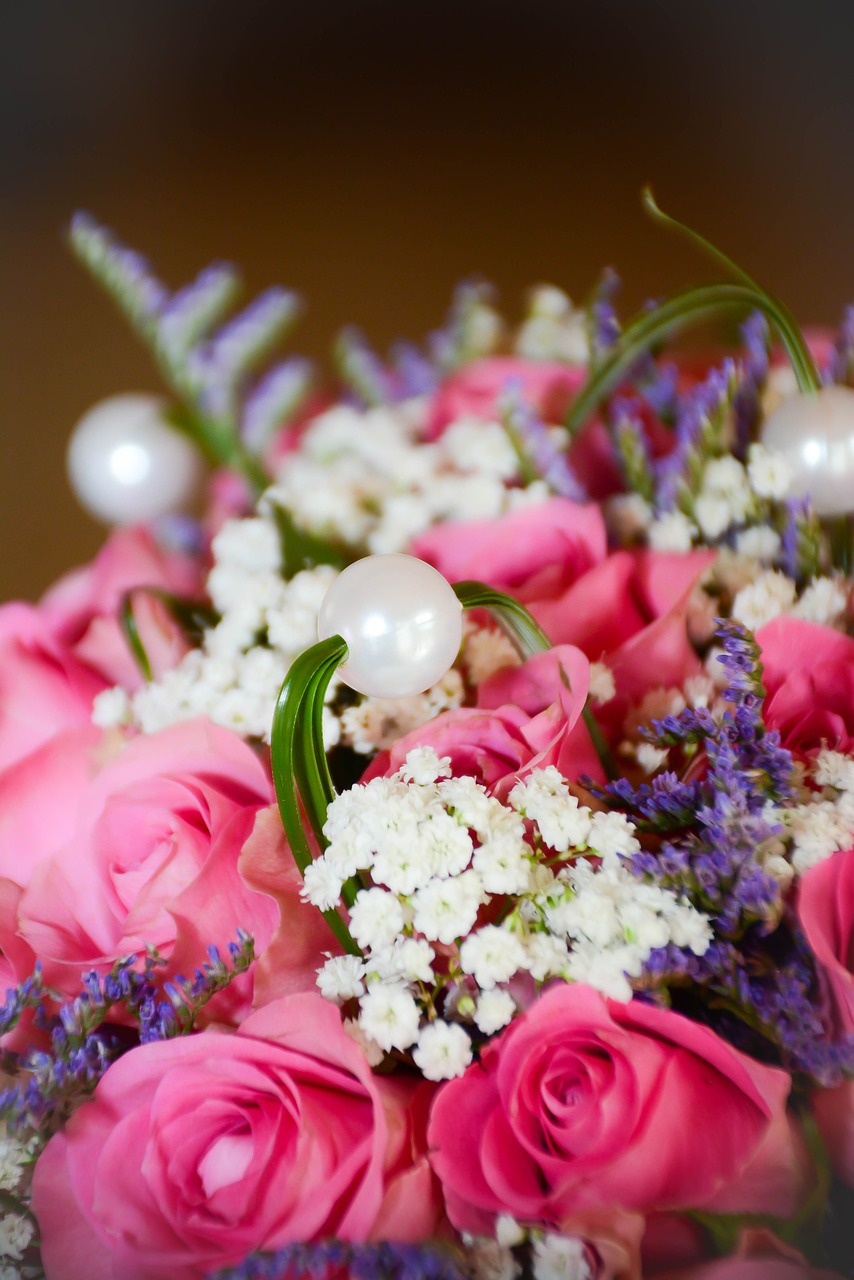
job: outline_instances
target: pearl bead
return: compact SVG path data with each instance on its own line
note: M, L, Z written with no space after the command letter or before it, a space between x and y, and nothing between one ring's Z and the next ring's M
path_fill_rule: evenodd
M71 485L82 507L106 523L121 525L150 520L179 511L191 501L203 473L202 459L191 441L166 423L163 416L164 402L154 395L124 393L99 402L80 419L68 443L67 464Z
M457 656L462 638L462 607L447 580L430 565L414 557L398 554L367 556L344 569L326 593L319 612L318 633L321 640L339 634L348 645L348 659L337 672L348 685L361 693L388 698L408 696L427 690L448 671Z
M785 456L791 464L795 473L791 494L796 497L810 497L817 513L823 517L854 512L854 390L842 386L830 385L813 394L791 395L770 414L762 430L762 442L768 448Z

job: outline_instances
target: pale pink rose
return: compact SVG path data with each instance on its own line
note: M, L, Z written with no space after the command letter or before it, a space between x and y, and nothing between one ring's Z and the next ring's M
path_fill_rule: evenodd
M202 559L159 546L149 528L138 524L113 532L91 564L74 570L62 578L41 598L40 609L52 633L80 659L110 682L132 690L142 682L140 672L117 618L126 593L133 590L133 612L140 636L155 675L176 664L189 646L167 608L143 587L158 589L183 598L197 598L202 591L204 579Z
M0 876L24 889L16 909L16 933L41 960L50 983L65 991L77 991L81 968L110 966L118 957L150 943L171 954L184 973L203 960L207 944L226 945L240 926L256 936L260 951L271 935L277 913L271 900L243 885L237 869L240 850L252 831L256 811L272 799L272 784L258 756L236 735L201 720L177 725L160 733L123 740L119 734L102 734L90 727L61 734L0 778L0 812L3 816Z
M36 1168L32 1205L39 1223L46 1276L55 1280L197 1280L258 1250L333 1236L354 1242L370 1239L385 1210L389 1187L399 1186L401 1139L408 1121L395 1114L411 1100L371 1073L362 1053L341 1027L339 1011L314 994L281 999L250 1016L236 1034L207 1033L136 1047L110 1067L92 1098L49 1143ZM436 1216L424 1213L425 1178L410 1186L407 1198L413 1219L429 1235Z
M779 732L783 746L802 756L814 753L823 745L849 753L854 751L854 639L825 626L789 617L780 617L761 628L757 634L763 668L763 682L767 691L764 709L765 725Z
M609 1001L583 985L559 984L549 990L483 1053L481 1062L442 1087L434 1105L429 1133L433 1164L443 1186L450 1219L459 1230L487 1233L498 1212L558 1229L585 1211L620 1209L642 1213L702 1206L735 1182L756 1157L773 1126L783 1117L791 1081L784 1072L757 1062L728 1045L711 1030L673 1012L635 1001L625 1004ZM794 1150L790 1154L790 1185L779 1184L777 1156L774 1171L780 1213L789 1213L802 1189L803 1173ZM714 1116L714 1124L704 1126L702 1143L697 1140L697 1115ZM761 1181L763 1173L753 1164L753 1176Z
M589 689L589 662L581 651L570 646L559 646L495 674L479 687L477 707L451 709L399 739L389 751L380 753L365 772L364 780L383 774L390 776L402 766L409 751L418 746L431 746L440 757L449 756L453 774L472 776L500 798L533 769L555 765L570 779L585 772L599 779L602 770L581 717Z
M11 603L0 608L0 771L22 759L63 729L90 722L93 697L106 687L104 679L75 657L66 644L56 638L42 614L36 607L21 603Z
M499 399L511 383L520 388L522 396L547 422L560 422L565 418L568 408L587 376L587 368L544 361L533 361L508 355L474 360L446 379L432 397L428 413L426 432L428 439L435 439L451 422L464 417L474 417L486 421L496 421Z
M809 869L800 877L797 900L798 916L808 942L824 977L831 1001L835 1021L840 1033L854 1033L854 914L854 850L838 852Z

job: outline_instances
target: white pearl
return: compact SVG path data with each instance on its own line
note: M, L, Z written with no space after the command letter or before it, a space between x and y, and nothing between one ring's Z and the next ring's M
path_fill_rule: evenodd
M201 479L203 465L197 449L187 437L168 425L163 416L164 402L158 397L145 394L121 394L99 402L80 419L68 443L67 464L71 485L82 506L97 518L113 525L149 521L180 510L190 503Z
M769 416L762 430L762 442L769 449L784 455L793 467L795 475L791 490L793 497L810 497L817 513L823 517L854 512L854 389L831 384L814 394L799 394L788 397Z
M430 565L414 557L398 554L368 556L345 568L329 588L319 611L318 632L320 640L338 634L348 643L348 659L337 672L348 685L363 694L389 698L408 696L427 690L448 671L457 656L462 638L462 607L447 580Z

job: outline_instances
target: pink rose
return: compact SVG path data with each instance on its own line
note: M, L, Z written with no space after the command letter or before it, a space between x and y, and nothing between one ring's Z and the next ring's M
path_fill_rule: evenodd
M798 915L808 942L825 978L838 1028L842 1033L854 1033L854 974L851 969L854 958L854 850L838 852L809 869L800 877L797 902Z
M599 507L592 504L579 504L564 498L553 498L537 505L523 507L493 520L442 523L426 531L413 543L412 554L432 564L451 582L474 578L513 595L525 604L561 596L568 586L605 559L607 550L605 525Z
M324 953L340 954L340 947L321 913L300 897L303 881L286 841L277 807L273 805L258 812L252 835L243 846L239 861L240 878L252 890L269 896L277 908L278 920L271 941L254 966L254 1004L260 1006L285 995L316 990L316 975L324 960Z
M0 778L0 876L24 889L16 908L16 933L42 961L49 982L66 991L77 991L81 968L110 966L117 957L151 943L169 953L184 973L202 960L208 943L227 944L240 926L255 934L260 948L269 940L277 912L271 900L245 887L237 872L239 852L251 833L256 811L272 799L272 785L258 756L234 734L201 720L127 740L89 728L62 733ZM9 938L0 939L5 952Z
M449 756L454 775L471 775L502 799L515 783L533 769L555 765L569 779L585 773L600 779L602 770L581 717L589 689L589 662L581 651L566 644L533 656L520 666L506 668L486 680L478 689L478 707L449 710L399 739L389 751L380 754L365 773L364 780L384 773L391 776L404 763L407 753L416 746L431 746L440 757Z
M201 559L160 547L146 526L132 526L113 532L92 563L63 576L43 597L39 607L52 633L78 657L110 682L132 690L141 683L141 676L117 618L125 594L135 588L156 588L183 598L196 598L204 587ZM176 664L189 646L168 610L153 596L139 589L133 597L134 618L155 675Z
M40 1229L45 1270L49 1280L197 1280L258 1250L332 1236L351 1241L367 1241L383 1218L389 1194L401 1196L401 1138L408 1121L399 1114L412 1100L373 1075L359 1049L341 1027L339 1012L315 994L282 999L251 1015L236 1034L205 1033L134 1048L109 1068L92 1098L49 1143L36 1168L32 1204ZM412 1224L428 1236L435 1226L427 1165L421 1160L421 1175L404 1190Z
M764 714L767 727L779 731L784 747L801 755L813 753L823 745L849 753L854 751L854 639L830 628L790 617L781 617L761 628L757 634L764 669L763 682L767 691Z
M513 596L525 604L553 643L578 645L593 661L614 653L656 621L665 617L678 617L683 636L682 649L687 652L689 647L685 618L689 593L716 555L711 550L678 555L660 553L619 551L608 555L604 524L599 506L555 498L536 506L522 508L494 520L445 523L427 531L413 542L412 553L434 565L451 583L473 577Z
M92 699L105 687L104 679L75 657L68 647L54 635L38 608L22 603L11 603L0 608L0 770L22 759L57 733L72 726L90 723Z
M442 1087L434 1105L429 1134L433 1165L443 1186L450 1220L460 1230L486 1234L499 1213L561 1229L580 1212L617 1209L641 1212L707 1206L749 1167L766 1200L755 1158L772 1131L785 1131L789 1076L740 1053L707 1028L673 1012L635 1001L625 1004L607 1000L583 985L559 984L549 990L483 1053L481 1062ZM773 1177L779 1193L775 1209L782 1217L793 1211L803 1191L803 1172L794 1149L789 1153L789 1179L779 1181L781 1157L775 1141ZM714 1116L714 1124L704 1126L702 1143L697 1140L697 1115ZM745 1188L744 1211L752 1208L750 1188Z
M571 402L588 375L585 367L503 356L477 360L466 365L443 382L431 400L426 433L428 439L434 439L452 422L463 417L473 417L488 421L495 421L498 402L509 383L521 384L523 398L548 422L563 421Z

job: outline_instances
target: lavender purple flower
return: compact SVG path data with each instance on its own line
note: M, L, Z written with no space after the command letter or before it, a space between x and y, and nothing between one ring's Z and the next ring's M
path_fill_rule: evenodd
M419 1244L389 1243L352 1244L337 1240L326 1240L311 1244L291 1244L271 1253L261 1253L250 1256L239 1265L216 1272L210 1280L293 1280L307 1276L319 1280L328 1272L346 1267L350 1280L464 1280L468 1273L460 1257L440 1244L430 1243Z

